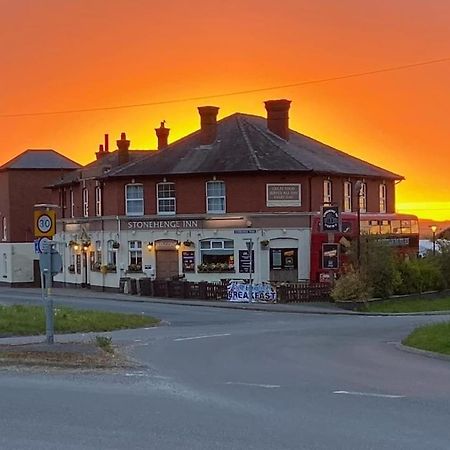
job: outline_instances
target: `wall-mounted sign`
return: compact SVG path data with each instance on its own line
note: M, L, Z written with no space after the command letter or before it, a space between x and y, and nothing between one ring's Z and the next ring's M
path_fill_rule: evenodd
M301 184L293 184L281 183L279 184L266 184L266 205L269 207L275 207L292 206L297 207L301 206Z
M195 252L193 251L183 251L182 254L182 269L183 273L195 272Z
M178 220L131 220L127 221L127 228L130 230L141 230L172 229L194 229L201 228L202 224L202 221L197 219L182 219Z
M250 256L250 252L247 250L239 250L239 273L250 273L250 268L252 273L256 272L255 271L254 256L254 252L252 249L251 254L251 259Z
M340 215L338 206L322 206L322 218L321 222L322 226L322 231L328 231L339 232L341 227L340 224Z
M323 243L322 246L322 269L339 269L339 244L331 243Z
M232 232L234 232L234 234L254 234L258 231L255 229L236 229Z
M169 239L162 239L154 241L154 244L155 250L176 250L176 245L178 241L177 240Z

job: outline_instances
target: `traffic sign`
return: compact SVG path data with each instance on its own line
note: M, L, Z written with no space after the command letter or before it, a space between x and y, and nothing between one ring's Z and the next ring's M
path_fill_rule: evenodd
M37 239L34 242L35 252L36 254L40 254L44 253L45 249L45 245L52 240L46 237L42 237Z
M34 228L36 238L43 237L51 237L55 234L56 230L56 215L54 211L48 211L36 210L34 213Z

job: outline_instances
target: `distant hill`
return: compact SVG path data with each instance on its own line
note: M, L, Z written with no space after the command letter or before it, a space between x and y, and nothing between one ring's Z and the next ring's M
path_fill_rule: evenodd
M433 224L437 226L437 232L435 233L439 234L442 231L448 228L450 228L450 220L446 221L441 221L441 222L428 219L419 219L419 228L420 238L424 239L431 238L432 236L432 232L430 228Z

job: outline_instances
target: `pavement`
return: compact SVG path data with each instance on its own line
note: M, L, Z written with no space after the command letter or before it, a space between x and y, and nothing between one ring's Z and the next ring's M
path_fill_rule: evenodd
M179 299L159 297L150 297L117 293L96 291L88 289L76 288L52 288L53 296L59 297L63 296L69 298L82 298L101 300L101 299L121 302L125 301L139 303L149 303L201 307L248 310L285 313L310 314L354 315L373 316L388 316L417 315L449 315L450 311L439 311L408 313L390 313L368 312L355 311L343 309L330 302L289 303L285 304L279 303L243 303L214 300L207 301L192 299ZM10 292L14 299L17 293L23 296L28 294L33 297L41 297L41 290L38 288L16 288L12 289L4 288L0 288L0 305L2 298L5 298L5 293Z

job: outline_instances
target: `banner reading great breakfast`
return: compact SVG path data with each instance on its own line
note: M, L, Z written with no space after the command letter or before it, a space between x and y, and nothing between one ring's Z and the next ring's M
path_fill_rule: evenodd
M228 295L228 301L233 302L275 302L277 299L277 295L276 291L270 284L266 283L252 284L252 288L251 301L250 299L249 284L236 281L230 281L227 287Z

